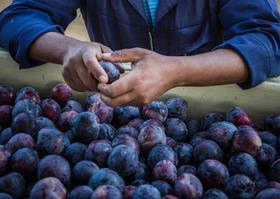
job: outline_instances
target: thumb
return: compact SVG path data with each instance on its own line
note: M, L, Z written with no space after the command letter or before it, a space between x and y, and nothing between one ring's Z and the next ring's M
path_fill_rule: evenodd
M118 62L120 63L125 62L137 62L146 54L146 50L145 49L137 48L131 48L133 49L128 49L118 50L111 53L103 53L101 56L102 60L111 62L115 63Z

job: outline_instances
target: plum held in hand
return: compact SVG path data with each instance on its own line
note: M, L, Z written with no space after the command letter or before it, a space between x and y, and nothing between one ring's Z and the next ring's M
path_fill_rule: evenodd
M12 106L8 105L1 105L0 108L0 126L4 127L8 127L9 126L11 122L11 118Z
M227 195L229 198L236 199L241 199L239 198L246 199L251 199L254 197L255 193L255 184L250 178L246 176L241 174L236 174L238 175L231 176L229 180L228 180L224 189L224 191Z
M153 102L149 104L144 106L142 109L142 116L146 119L153 119L157 120L161 122L165 122L165 119L166 121L168 115L168 111L167 107L163 102L159 101L153 101Z
M84 160L79 162L73 167L72 171L72 175L71 175L73 182L77 185L87 185L91 176L96 172L99 168L96 164L91 161Z
M100 186L103 185L111 185L117 187L121 192L125 185L125 183L122 177L121 177L114 171L110 169L106 168L104 168L97 170L90 178L89 183L88 185L93 189L95 189Z
M133 194L133 195L132 199L159 199L161 198L161 194L160 193L154 186L146 184L142 185L141 185L137 187Z
M237 151L244 152L248 153L254 157L257 155L258 149L259 151L262 145L262 142L257 132L250 126L243 125L238 127L238 131L234 134L233 143L233 148Z
M230 148L232 144L232 140L234 135L238 130L234 124L227 122L217 122L212 124L211 124L207 131L208 131L208 135L207 133L208 138L218 143L221 147L225 149L229 149Z
M5 148L3 145L0 145L0 176L4 174L5 174L7 167L10 156L10 154Z
M92 196L93 191L89 186L83 185L82 186L78 186L73 189L72 190L69 194L68 197L68 199L91 199L91 194Z
M199 199L202 197L203 193L203 187L200 181L197 177L192 174L189 174L185 173L181 175L180 175L177 180L174 187L175 194L180 198L178 199L186 199L184 198L193 199Z
M141 114L140 115L140 111L139 107L133 106L128 106L120 107L122 106L118 106L114 108L114 117L113 115L114 120L113 123L118 127L125 125L130 121L136 118L139 118Z
M85 159L88 160L95 162L95 163L101 167L103 167L107 166L107 161L108 157L112 150L112 147L109 141L107 140L99 140L95 141L92 141L88 146L88 147L85 152Z
M13 105L14 101L15 93L14 94L14 89L12 87L3 85L0 85L0 106L3 105Z
M24 194L26 189L26 182L22 175L16 172L12 172L0 177L0 192L2 192L6 193L10 195L15 199L20 199L24 198Z
M179 142L183 142L186 141L188 134L188 130L184 122L179 119L175 118L170 118L165 121L165 130L166 136L170 137L174 139Z
M51 98L58 102L61 105L59 106L64 106L66 102L72 98L72 92L70 87L65 83L60 83L58 84L52 89L50 94Z
M177 178L177 170L175 166L171 161L167 160L163 160L159 162L158 162L153 169L153 175L154 179L167 181L168 182L173 185L175 182Z
M136 150L128 146L124 145L119 145L115 147L114 147L108 157L107 164L110 169L114 170L120 174L123 177L129 176L135 172L138 166L138 154Z
M229 178L229 172L226 166L222 163L216 160L205 160L199 165L198 170L198 175L201 180L203 184L206 188L223 188Z
M75 116L72 122L72 127L71 129L76 140L82 143L87 144L91 142L92 141L97 139L99 135L99 123L98 118L95 113L89 112L82 112Z
M39 94L34 88L30 87L24 87L22 88L17 92L15 102L16 103L21 100L28 99L34 102L35 103L39 104L41 100Z
M44 99L41 103L42 115L46 117L55 122L58 118L60 114L61 110L60 106L55 100L51 99Z
M215 141L210 140L206 140L201 142L194 147L193 156L194 160L196 163L200 163L208 159L215 159L221 161L223 160L224 153L223 152L219 145L214 142Z
M104 61L100 61L99 63L103 69L104 69L107 74L108 78L108 82L106 83L110 84L119 79L120 77L120 72L115 64L108 62Z
M71 170L70 167L69 163L62 157L58 155L48 155L41 159L38 165L38 169L37 174L38 179L42 179L46 177L55 177L59 179L60 181L66 185L68 185L70 181Z
M246 125L252 126L253 124L251 119L243 109L239 107L234 107L233 109L226 113L226 119L227 121L232 123L237 126Z
M122 194L119 189L118 190L115 186L109 185L102 185L95 189L91 197L91 199L122 199Z
M67 197L67 193L66 189L62 183L56 178L52 177L48 177L38 181L34 186L31 191L30 198L33 199L44 199L49 198L54 199L66 199Z
M158 144L162 144L165 145L166 143L166 136L162 128L161 128L157 126L147 126L141 130L137 140L139 142L141 149L142 152L145 153L149 152L152 148Z
M181 97L175 97L171 98L166 101L166 105L168 109L168 117L171 118L177 118L183 121L185 121L187 119L188 105L186 101Z

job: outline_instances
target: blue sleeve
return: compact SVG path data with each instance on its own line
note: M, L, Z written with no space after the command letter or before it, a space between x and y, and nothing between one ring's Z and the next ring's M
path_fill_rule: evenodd
M29 53L31 45L38 37L47 32L56 32L63 33L65 29L75 17L77 8L80 6L80 0L63 1L59 0L14 0L12 4L0 13L0 46L9 51L14 60L18 62L21 68L32 67L43 63L29 59Z
M280 17L277 8L277 4L275 0L260 0L256 1L244 0L220 0L220 9L219 18L224 30L224 43L214 49L225 48L235 50L244 60L247 65L249 71L250 77L249 81L240 85L243 89L251 88L261 83L270 77L274 77L280 75Z

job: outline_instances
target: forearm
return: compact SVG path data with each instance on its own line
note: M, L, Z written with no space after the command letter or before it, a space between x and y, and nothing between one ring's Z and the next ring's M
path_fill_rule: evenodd
M68 37L59 33L53 32L49 32L44 34L35 41L32 45L30 51L30 57L31 59L41 61L54 63L61 64L63 63L63 58L66 53L69 49L70 48L81 43L81 41Z
M171 72L174 86L202 86L215 85L235 83L243 83L247 82L249 77L248 70L246 64L242 58L235 52L231 50L225 49L222 49L214 51L208 53L191 56L183 57L172 57L174 65Z

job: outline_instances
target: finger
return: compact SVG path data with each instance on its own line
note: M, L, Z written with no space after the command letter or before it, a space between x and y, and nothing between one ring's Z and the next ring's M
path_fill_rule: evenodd
M107 96L107 97L114 98L129 92L133 89L134 85L134 75L130 74L128 74L121 78L111 84L98 84L98 90L103 94Z
M101 57L103 60L116 63L117 62L136 62L140 60L147 52L147 50L139 48L133 48L131 49L126 49L115 51L111 53L103 53L101 56Z
M101 99L107 104L113 107L124 105L130 104L130 102L134 100L137 96L134 91L131 92L127 93L116 98L110 98L106 96L102 95L101 94Z
M77 71L78 76L81 81L85 87L86 87L88 91L95 91L97 88L97 84L95 79L93 78L92 77L89 71L84 67L80 67Z
M105 71L100 65L96 57L96 55L93 51L89 50L87 50L87 51L83 53L82 58L84 63L86 67L94 76L99 82L103 83L107 83L108 81L108 77Z
M79 76L77 72L73 72L71 75L72 80L75 84L78 89L76 90L80 92L89 91L89 89L84 85Z

